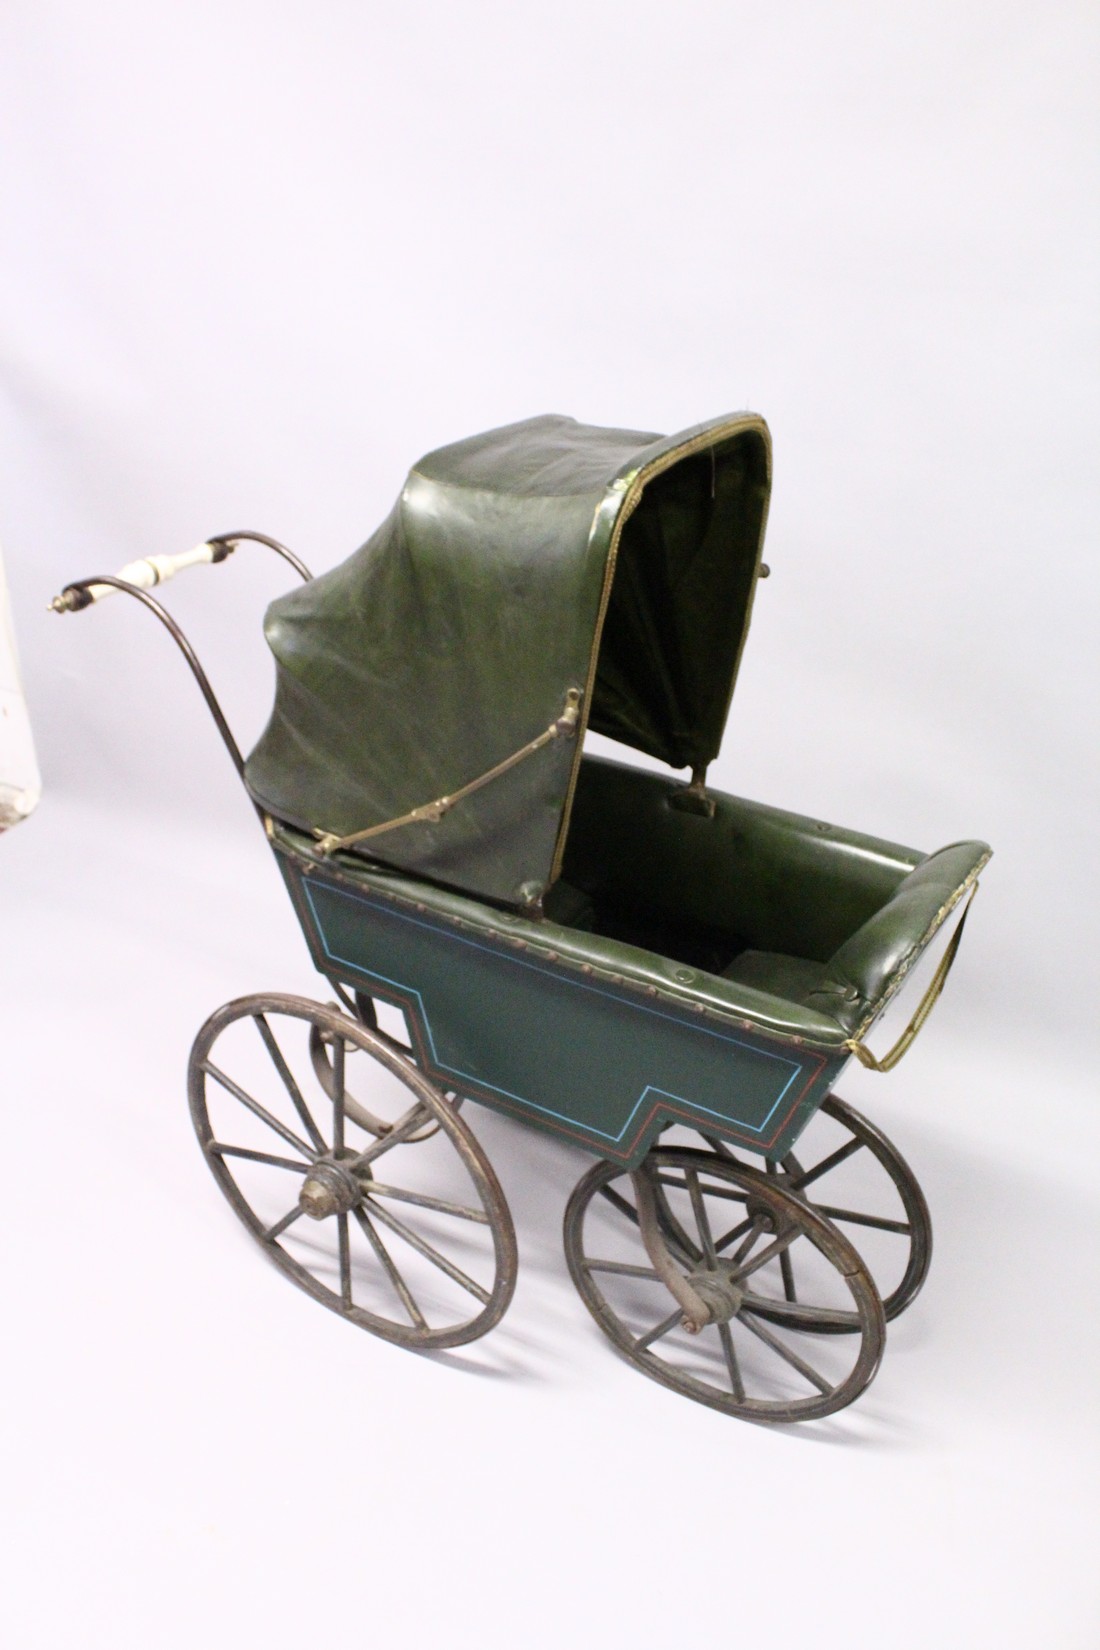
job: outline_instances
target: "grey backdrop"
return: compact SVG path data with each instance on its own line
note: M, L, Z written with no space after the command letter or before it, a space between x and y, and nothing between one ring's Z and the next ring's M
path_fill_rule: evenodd
M3 265L0 523L46 790L39 814L0 844L14 1348L3 1369L17 1528L4 1546L23 1646L299 1644L330 1582L392 1642L646 1644L783 1629L827 1645L1026 1644L1095 1642L1095 1331L1084 1303L1096 1286L1096 872L1097 12L1087 4L614 4L408 3L7 3L0 16ZM525 1269L513 1313L468 1364L502 1376L482 1380L375 1345L293 1296L232 1229L188 1136L181 1077L190 1036L211 1007L242 990L315 988L281 888L193 688L160 631L124 601L63 622L43 610L64 580L249 525L282 537L318 570L346 556L379 522L419 453L473 431L544 410L664 432L742 406L771 422L777 465L764 585L716 780L722 787L927 848L975 834L996 847L951 988L914 1054L890 1081L860 1073L843 1088L903 1145L930 1193L939 1247L927 1294L893 1330L882 1376L861 1404L815 1434L771 1434L680 1404L615 1361L570 1295L557 1239L561 1205L581 1160L489 1118L482 1127L516 1210ZM245 549L228 566L189 574L169 592L246 741L261 727L272 683L258 624L280 569ZM327 1421L320 1470L303 1416Z

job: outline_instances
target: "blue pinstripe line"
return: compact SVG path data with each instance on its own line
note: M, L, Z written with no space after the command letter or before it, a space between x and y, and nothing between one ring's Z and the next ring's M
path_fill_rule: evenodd
M397 911L392 911L367 898L329 884L322 885L328 892L449 939L453 939L499 960L505 960L554 980L659 1017L688 1030L703 1033L791 1067L791 1074L760 1126L749 1125L653 1085L646 1085L617 1136L590 1124L561 1113L452 1066L441 1059L420 990L336 954L329 946L307 879L301 882L327 959L416 999L436 1069L487 1089L515 1103L619 1144L650 1093L659 1095L750 1133L763 1134L794 1080L802 1073L802 1066L708 1027L694 1025L640 1003L635 1004L585 982L569 980L550 970Z
M332 884L321 884L326 891L381 913L482 952L498 959L505 958L515 966L527 969L576 989L598 995L620 1004L626 1003L639 1011L746 1049L760 1057L775 1060L792 1068L795 1073L802 1069L801 1064L705 1025L687 1021L644 1003L622 998L589 982L570 979L557 972L513 955L509 952L472 940L461 934L381 904L362 895ZM302 886L307 895L322 940L324 935L308 881L303 878ZM360 967L347 959L337 958L328 952L334 961L343 961L347 966Z

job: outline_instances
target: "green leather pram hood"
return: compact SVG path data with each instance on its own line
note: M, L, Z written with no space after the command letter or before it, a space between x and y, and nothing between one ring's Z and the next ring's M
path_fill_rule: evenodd
M703 768L719 750L758 579L770 488L770 439L763 419L738 413L669 437L588 426L557 416L538 417L431 452L413 468L392 514L349 561L270 605L264 630L277 662L276 698L271 721L246 764L246 781L260 807L293 826L337 837L351 836L454 793L534 740L579 701L578 723L437 818L403 825L361 845L368 857L481 897L517 906L534 903L559 872L586 725L678 768Z

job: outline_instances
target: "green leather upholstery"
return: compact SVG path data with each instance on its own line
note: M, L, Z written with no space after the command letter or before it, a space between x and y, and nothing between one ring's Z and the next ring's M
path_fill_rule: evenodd
M751 948L824 962L883 905L923 856L917 851L757 803L709 792L716 808L713 817L678 810L671 800L678 787L673 778L586 755L581 765L564 873L571 884L627 911L641 906L671 929L690 924L727 935L732 953Z
M847 1033L832 1017L807 1006L782 999L618 937L559 922L552 915L533 916L490 905L460 893L343 852L324 860L309 836L278 824L273 829L273 843L306 872L305 885L309 886L311 870L356 892L400 898L430 921L447 924L490 946L500 943L521 948L523 958L551 970L563 969L596 984L624 985L658 1006L704 1011L708 1019L734 1026L750 1026L779 1041L792 1040L839 1056ZM516 1031L497 1025L494 1035L505 1038ZM478 1005L477 1014L483 1017L485 1005Z
M596 914L594 931L697 966L751 992L822 1015L850 1036L861 1036L901 984L920 954L986 865L991 851L981 842L961 842L926 857L913 850L776 809L713 792L714 817L680 810L672 802L676 787L660 775L585 756L577 791L565 873L589 897Z
M559 879L548 892L543 904L544 914L550 920L567 928L582 931L590 931L594 929L596 918L595 906L590 897L563 879Z
M557 738L452 808L373 837L365 856L486 898L522 907L537 901L559 874L585 725L677 766L707 764L718 752L758 581L770 482L770 441L765 423L753 414L737 414L667 437L581 425L569 418L542 417L473 437L426 456L412 470L390 517L350 560L271 604L264 630L277 662L276 699L269 725L246 762L246 784L262 809L282 822L342 838L390 823L466 787L544 733L577 694L581 724L575 737Z
M725 978L794 1003L809 1004L822 983L826 965L782 954L746 949L721 971Z
M902 982L936 932L977 879L992 854L986 843L966 841L948 846L925 858L898 886L888 902L869 918L831 957L819 986L806 998L807 1003L856 1028L855 1034L861 1035Z

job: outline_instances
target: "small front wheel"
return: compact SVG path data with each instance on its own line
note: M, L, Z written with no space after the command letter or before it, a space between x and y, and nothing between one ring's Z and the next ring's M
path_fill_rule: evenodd
M300 1289L357 1325L394 1342L424 1350L458 1346L482 1335L499 1321L514 1292L518 1255L511 1216L495 1174L469 1128L430 1081L386 1040L341 1010L292 996L264 995L239 999L215 1011L198 1034L188 1067L191 1113L207 1162L230 1205L268 1256ZM364 1102L350 1102L345 1072L353 1056ZM317 1047L324 1048L323 1072L316 1070Z
M854 1248L835 1227L773 1178L709 1152L659 1147L650 1151L639 1172L673 1216L664 1233L670 1262L708 1309L709 1321L693 1333L642 1243L637 1201L630 1172L609 1163L597 1163L576 1186L565 1216L565 1249L574 1283L598 1324L628 1360L653 1379L708 1406L740 1417L775 1422L820 1418L844 1407L863 1391L877 1371L885 1341L885 1317L872 1278ZM783 1256L793 1257L804 1281L801 1301L792 1303L785 1297ZM839 1320L856 1331L852 1336L821 1335L822 1326Z

